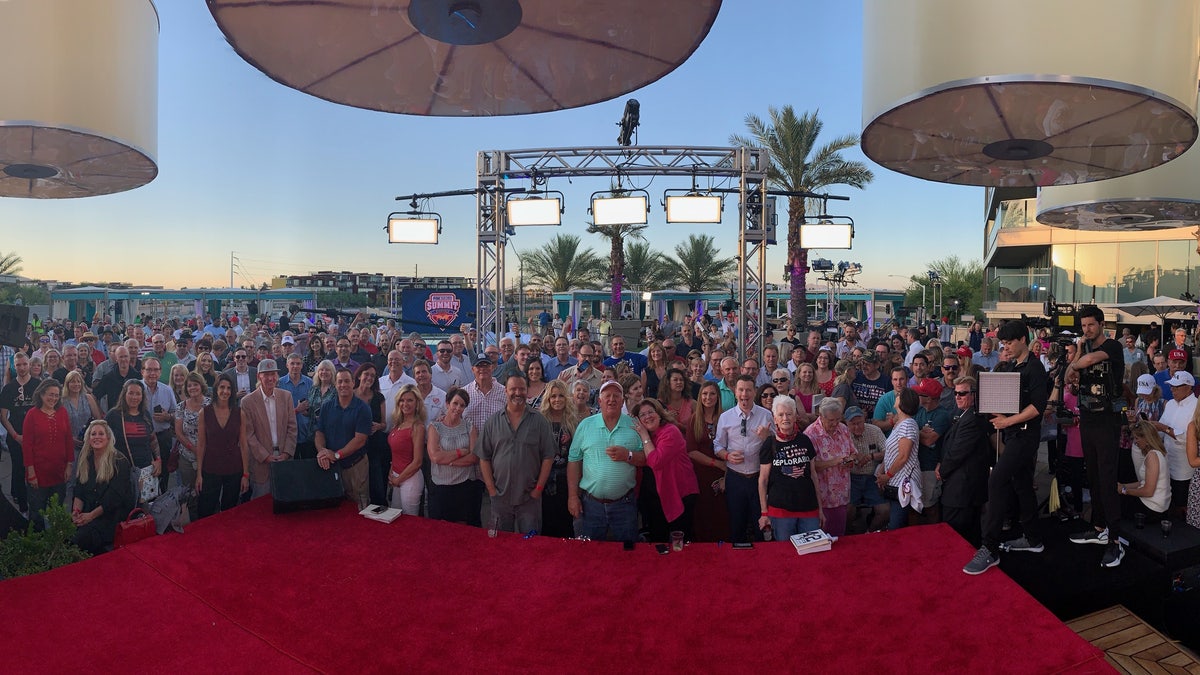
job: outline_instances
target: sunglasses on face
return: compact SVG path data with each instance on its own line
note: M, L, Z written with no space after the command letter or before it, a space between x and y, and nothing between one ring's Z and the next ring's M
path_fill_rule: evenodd
M944 365L942 370L953 371L957 371L961 368L957 365Z
M772 378L771 382L778 383L787 383L789 379L785 378Z
M955 397L963 397L969 395L973 393L973 391L957 391L957 389L954 393Z

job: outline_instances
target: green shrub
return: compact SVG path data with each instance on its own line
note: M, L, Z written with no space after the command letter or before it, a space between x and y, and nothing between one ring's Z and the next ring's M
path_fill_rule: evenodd
M76 528L67 509L60 503L56 494L43 512L48 520L48 527L43 531L35 533L32 521L24 532L12 531L0 544L0 577L4 579L38 573L86 559L91 556L72 543Z

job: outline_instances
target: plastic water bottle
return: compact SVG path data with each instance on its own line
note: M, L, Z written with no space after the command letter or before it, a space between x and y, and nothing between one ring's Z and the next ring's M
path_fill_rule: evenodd
M490 520L488 532L488 536L491 538L495 538L497 535L499 527L498 516L492 516Z

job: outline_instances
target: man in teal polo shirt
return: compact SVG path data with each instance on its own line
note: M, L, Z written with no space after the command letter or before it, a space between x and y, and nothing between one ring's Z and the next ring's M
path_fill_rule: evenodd
M730 357L724 357L720 363L721 378L718 382L718 386L721 399L721 410L728 410L736 407L737 403L735 392L735 387L737 379L739 375L739 367L737 359Z
M643 441L634 427L634 420L620 411L625 398L621 386L612 380L600 386L598 399L600 414L590 416L579 423L573 438L568 458L568 508L572 516L583 519L582 534L593 540L605 540L610 532L614 540L632 542L637 539L637 512L633 491L636 479L635 467L646 465Z

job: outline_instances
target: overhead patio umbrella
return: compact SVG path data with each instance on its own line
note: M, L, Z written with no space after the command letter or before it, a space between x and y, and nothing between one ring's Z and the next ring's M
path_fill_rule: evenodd
M1165 343L1165 324L1168 316L1174 314L1195 314L1197 310L1197 303L1167 296L1157 296L1146 300L1111 305L1112 308L1117 309L1133 316L1154 316L1160 318L1160 343Z
M275 81L316 97L351 106L387 112L439 116L481 116L525 114L572 108L616 98L660 79L688 59L708 33L720 8L721 0L343 0L339 2L208 0L208 6L222 32L241 57Z

